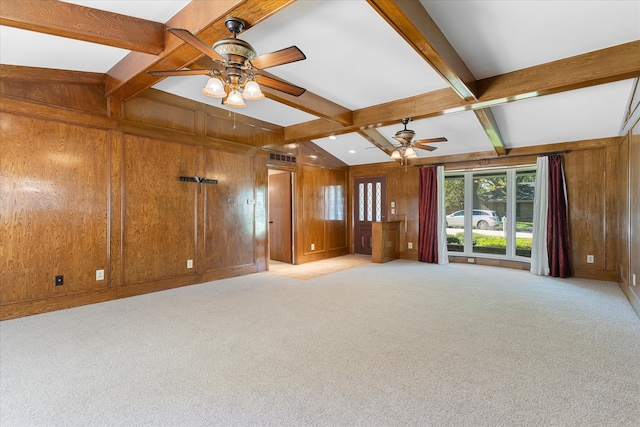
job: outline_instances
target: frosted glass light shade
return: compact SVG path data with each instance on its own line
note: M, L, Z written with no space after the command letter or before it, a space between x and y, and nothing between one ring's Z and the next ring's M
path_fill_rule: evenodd
M417 154L413 148L414 147L409 146L405 151L405 157L408 158L412 158L417 157Z
M401 158L400 152L397 149L393 151L391 155L391 158L396 160L400 160Z
M231 91L226 99L223 103L228 106L239 108L243 108L247 106L246 105L241 95L238 91L234 89L235 90Z
M225 85L219 78L213 77L208 80L206 86L202 89L202 93L205 95L216 98L223 98L227 96L226 92L224 90Z
M242 97L246 100L259 100L265 97L256 81L250 81L246 83Z

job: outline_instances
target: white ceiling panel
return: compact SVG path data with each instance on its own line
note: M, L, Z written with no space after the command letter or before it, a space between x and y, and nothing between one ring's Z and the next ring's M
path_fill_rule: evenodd
M130 51L112 47L24 30L4 26L0 26L0 60L2 64L17 65L33 67L90 72L105 73L115 64L127 55Z
M313 140L313 142L339 159L348 165L357 165L393 161L392 159L383 152L357 133L338 135L335 140L328 138Z
M556 95L550 95L506 104L492 108L507 148L511 148L571 141L618 136L625 107L632 87L632 80L591 87Z
M357 109L436 90L447 86L443 79L363 0L319 1L302 0L292 4L255 27L244 32L241 37L253 45L259 54L275 51L295 44L307 56L306 60L268 69L274 74L349 109Z
M509 1L499 0L480 1L474 0L420 0L420 1L475 76L480 79L625 43L640 39L640 0L590 0L586 1L568 0Z
M446 142L427 144L438 148L434 151L416 150L419 158L433 157L458 153L466 153L480 151L489 151L493 149L489 140L474 113L470 111L464 111L426 119L412 121L408 123L407 128L415 131L414 140L441 137L447 138ZM397 143L393 137L397 131L403 129L403 125L399 123L395 125L378 128L379 132L385 136L389 141L397 145Z

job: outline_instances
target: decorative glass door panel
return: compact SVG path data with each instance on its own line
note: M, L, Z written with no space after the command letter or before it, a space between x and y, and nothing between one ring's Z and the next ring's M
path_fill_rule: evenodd
M371 254L372 234L372 222L380 222L386 220L385 204L385 177L374 177L372 178L361 178L355 180L354 197L354 252L361 254Z

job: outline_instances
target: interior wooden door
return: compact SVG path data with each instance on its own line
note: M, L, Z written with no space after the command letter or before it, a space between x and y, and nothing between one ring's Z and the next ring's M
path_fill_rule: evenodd
M281 262L292 263L292 202L291 179L291 172L275 171L270 171L268 179L268 188L269 234L269 241L270 259Z
M355 180L354 197L354 252L360 254L372 254L372 222L386 221L385 197L386 191L386 186L385 177L371 177L369 178L359 178Z

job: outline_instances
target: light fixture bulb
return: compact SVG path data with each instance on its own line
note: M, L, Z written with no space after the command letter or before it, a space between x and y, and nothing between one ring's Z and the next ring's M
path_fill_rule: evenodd
M405 157L408 158L412 158L417 157L417 154L413 148L414 147L409 146L405 151Z
M223 103L228 106L238 108L242 108L246 107L246 105L243 100L241 94L235 89L233 89Z
M246 100L259 100L265 97L261 90L259 86L256 82L252 80L246 83L242 96Z
M397 149L393 151L391 155L391 158L396 160L400 160L401 158L400 152Z
M202 90L202 94L215 98L223 98L227 96L226 92L224 90L225 85L220 79L216 77L211 77L208 81L204 88Z

